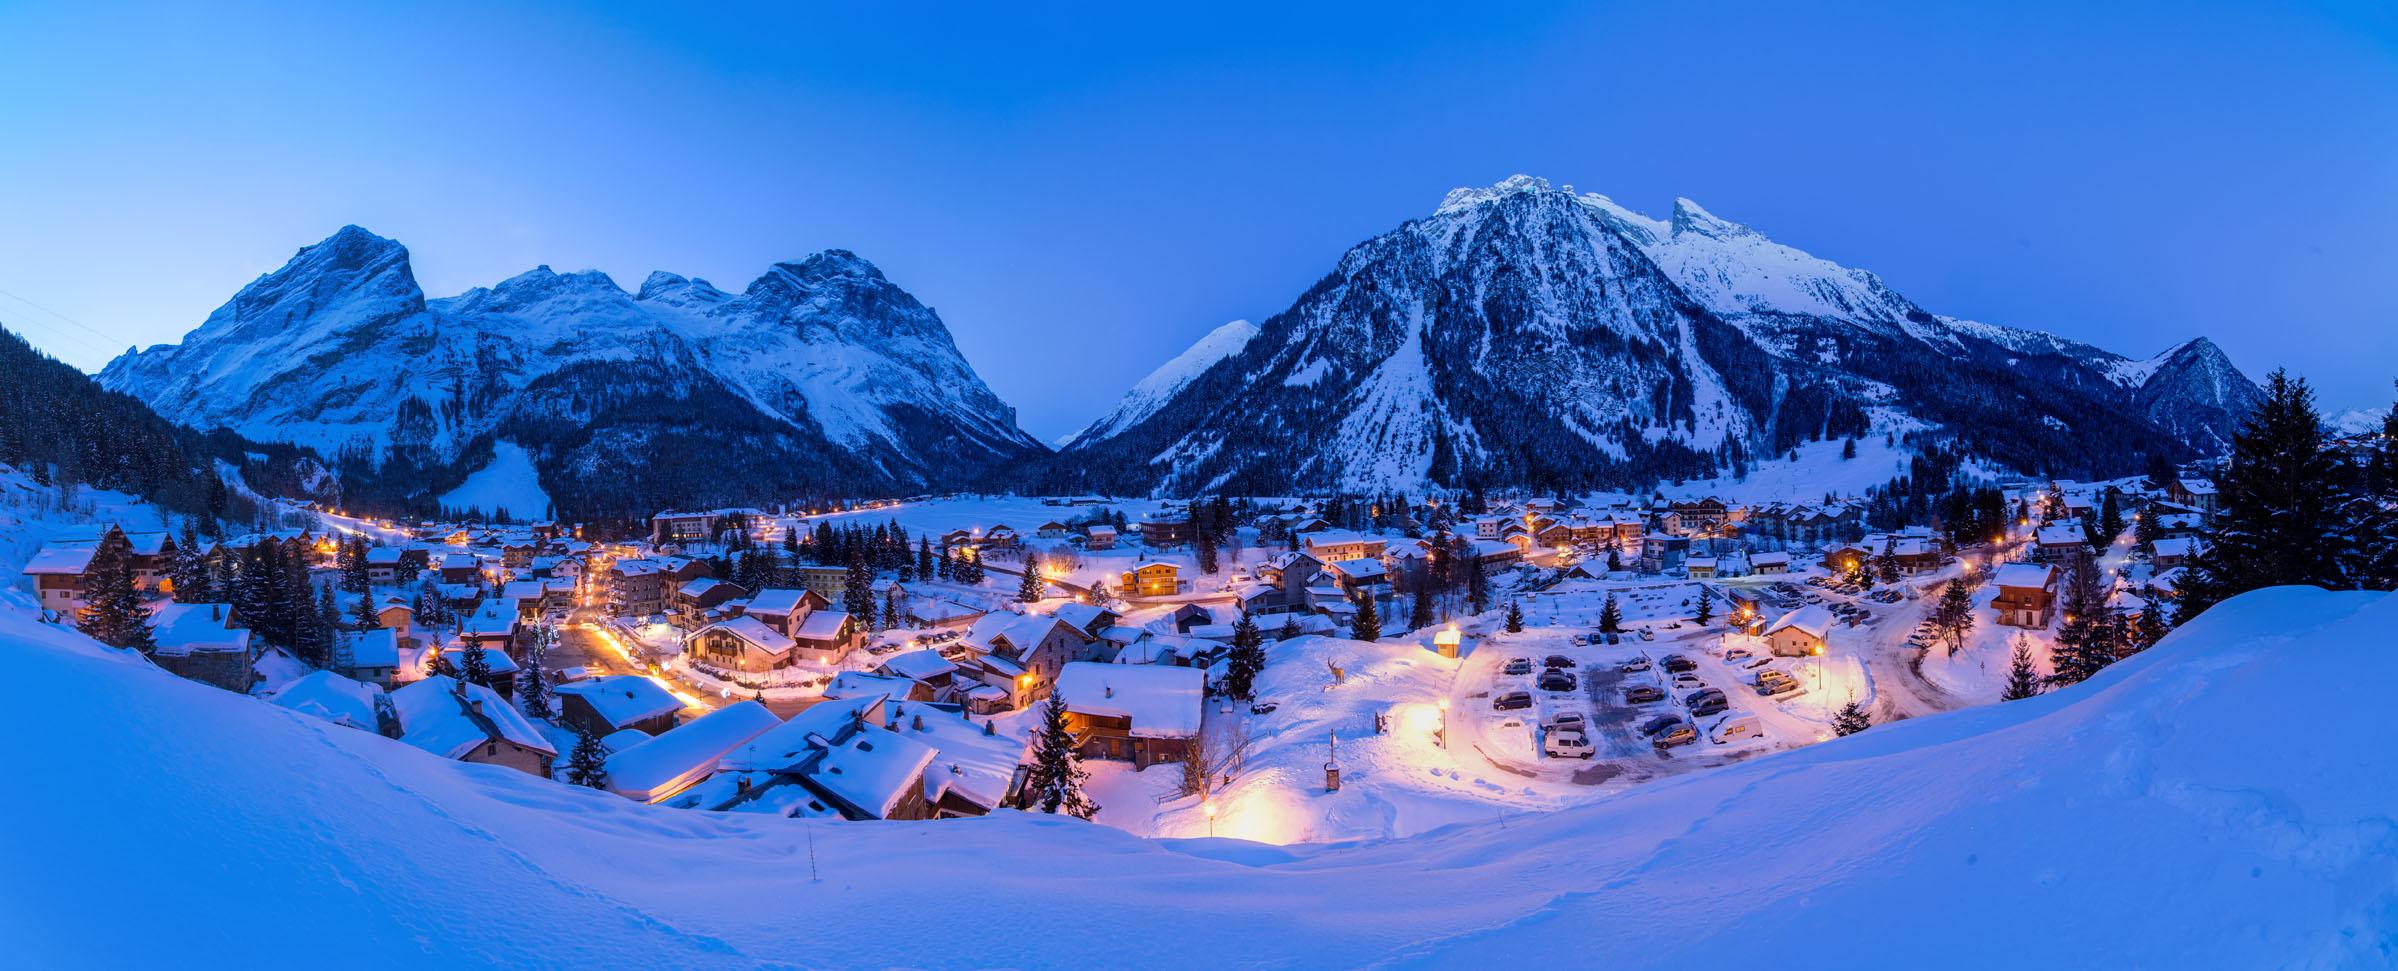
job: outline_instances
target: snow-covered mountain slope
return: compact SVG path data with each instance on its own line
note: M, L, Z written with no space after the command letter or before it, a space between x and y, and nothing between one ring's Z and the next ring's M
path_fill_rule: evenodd
M1856 434L1870 427L1927 427L1964 440L2013 468L2075 475L2125 468L2147 454L2219 450L2255 389L2201 338L2189 363L2141 372L2122 356L2051 336L1930 315L1871 274L1812 256L1679 199L1669 220L1652 219L1607 199L1520 175L1488 188L1453 190L1434 214L1359 245L1325 278L1231 358L1164 402L1140 400L1137 421L1110 420L1076 439L1046 482L1171 492L1223 487L1364 489L1472 482L1611 486L1718 473L1824 435ZM2055 441L2059 424L2077 431L2070 442Z
M601 272L555 273L546 266L454 297L427 301L416 284L403 246L353 226L299 252L286 266L248 286L180 343L129 352L104 369L100 380L192 425L229 427L257 438L295 441L360 461L478 465L494 436L534 450L552 496L579 496L569 477L637 475L648 498L668 504L810 487L847 491L955 483L1045 450L1016 427L1013 410L988 389L959 353L939 317L854 254L836 250L773 267L738 295L674 274L656 273L630 294ZM735 457L707 445L766 450L743 464L786 462L825 472L814 483L782 475L765 482L743 467L691 468ZM680 467L675 482L641 471L669 458Z
M900 824L812 822L660 809L495 768L450 763L394 742L180 680L9 612L0 633L20 678L74 689L21 692L0 741L50 798L21 799L1 834L0 929L25 967L230 965L699 967L1068 966L1533 966L1566 954L1605 954L1631 966L2381 966L2398 945L2398 853L2386 797L2398 788L2398 758L2380 745L2384 632L2398 622L2398 597L2287 588L2238 597L2088 683L2040 698L1878 726L1861 735L1644 786L1583 808L1460 825L1393 841L1274 848L1228 840L1150 841L1067 819L1006 813L988 819ZM1037 901L1037 932L924 932L925 908L947 901ZM2260 722L2258 699L2287 694L2294 661L2311 674L2304 739ZM1156 931L1161 914L1188 926L1240 928L1194 947ZM91 904L140 898L142 933L126 933L124 910Z
M1109 414L1060 442L1061 448L1086 438L1103 438L1136 424L1146 418L1216 363L1239 353L1260 331L1248 320L1234 320L1218 327L1136 383Z

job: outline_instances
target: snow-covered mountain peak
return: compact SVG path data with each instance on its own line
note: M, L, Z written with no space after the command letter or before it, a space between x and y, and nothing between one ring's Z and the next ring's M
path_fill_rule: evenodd
M635 297L636 301L661 303L671 306L691 308L720 303L731 296L703 279L691 278L662 270L652 272L644 281Z
M1451 214L1514 195L1550 193L1556 191L1546 179L1517 173L1487 188L1463 187L1452 189L1445 197L1435 214Z
M1672 236L1695 234L1717 239L1760 235L1747 226L1722 219L1710 213L1693 200L1686 198L1676 198L1671 218Z
M1146 418L1216 363L1240 353L1261 331L1249 320L1239 319L1220 325L1136 383L1110 414L1059 442L1061 448L1085 438L1102 438L1129 427Z

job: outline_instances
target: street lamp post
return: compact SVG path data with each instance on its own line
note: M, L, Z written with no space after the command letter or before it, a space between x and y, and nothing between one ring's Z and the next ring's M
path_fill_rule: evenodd
M1440 714L1440 727L1438 733L1438 741L1440 746L1445 752L1448 748L1447 739L1447 719L1450 706L1449 698L1444 697L1438 700L1438 707Z
M1216 830L1215 826L1217 813L1217 809L1211 801L1203 802L1203 810L1208 822L1210 838L1216 837Z

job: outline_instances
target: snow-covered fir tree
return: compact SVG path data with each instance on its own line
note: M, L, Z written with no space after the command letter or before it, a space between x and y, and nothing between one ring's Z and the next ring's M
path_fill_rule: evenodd
M155 647L149 613L136 583L129 545L121 534L112 531L97 547L87 566L85 576L85 604L75 621L79 630L106 645L150 652Z
M1025 782L1027 804L1041 812L1072 815L1087 820L1093 817L1100 808L1083 790L1089 774L1083 767L1067 722L1066 702L1062 694L1053 692L1042 708L1041 725L1033 737L1031 767Z
M1621 611L1614 593L1610 590L1603 601L1598 624L1599 631L1603 633L1617 634L1622 632L1622 620Z
M1225 661L1227 665L1223 681L1224 691L1231 697L1244 700L1252 697L1255 679L1267 662L1262 632L1250 614L1244 611L1233 630L1231 650Z
M2263 400L2234 439L2232 454L2217 484L2218 506L2180 590L2178 621L2184 623L2219 602L2248 591L2276 585L2311 585L2338 589L2351 584L2345 569L2359 550L2355 524L2350 522L2349 477L2327 445L2308 384L2277 369L2268 379Z
M578 728L577 739L566 768L566 781L573 785L596 789L604 789L608 786L607 759L613 753L603 740L585 728Z
M1351 638L1363 641L1375 641L1381 637L1381 626L1375 600L1370 594L1361 594L1351 598L1357 609L1351 626Z

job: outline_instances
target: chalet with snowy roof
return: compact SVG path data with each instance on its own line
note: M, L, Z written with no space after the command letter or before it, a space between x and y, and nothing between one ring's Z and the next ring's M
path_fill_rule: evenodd
M1788 572L1791 562L1790 554L1782 551L1752 552L1748 557L1752 573L1758 575L1774 575Z
M266 696L271 703L339 725L379 735L384 729L382 711L387 703L382 687L353 680L330 671L319 670L310 672L278 688Z
M1137 523L1143 545L1153 549L1171 549L1189 545L1196 539L1193 522L1187 509L1168 508L1145 515Z
M1773 655L1792 657L1819 656L1825 653L1828 636L1836 620L1831 611L1822 605L1808 605L1786 613L1766 627L1763 634Z
M1302 550L1328 564L1357 559L1381 559L1388 548L1388 541L1384 538L1346 530L1327 530L1308 534L1302 538Z
M714 774L720 761L783 722L757 701L742 701L709 713L624 750L611 753L606 763L609 790L637 802L658 803L668 799Z
M684 584L678 589L670 606L670 616L675 624L686 629L695 629L724 618L729 612L724 606L730 601L749 597L748 592L736 584L712 578L700 578Z
M2187 565L2191 559L2202 547L2202 541L2195 537L2187 536L2154 540L2151 544L2151 566L2160 571Z
M2057 597L2058 571L2054 566L2042 563L2013 563L2000 566L1991 580L1998 590L1992 602L1998 624L2031 629L2042 629L2048 626Z
M609 675L558 685L552 691L559 703L559 722L567 727L602 737L629 730L653 737L673 729L684 704L650 677L635 675Z
M401 731L401 741L441 757L461 761L504 766L547 779L557 752L533 724L494 689L438 674L404 686L389 694Z
M793 664L795 643L790 636L769 626L756 617L744 615L706 626L690 635L685 642L685 649L694 660L724 670L757 674L782 669Z
M806 818L861 820L915 820L983 815L1015 801L1025 745L1020 736L990 732L954 707L872 697L820 703L762 734L720 760L717 775L666 803L672 806Z
M1074 627L1087 635L1095 637L1103 630L1120 622L1121 615L1100 605L1077 602L1068 602L1059 605L1051 612L1052 616Z
M1118 536L1117 530L1111 525L1105 524L1095 524L1084 529L1084 545L1087 550L1109 550L1116 547Z
M332 669L347 678L388 689L395 686L400 660L400 631L386 627L372 630L336 632Z
M255 681L251 634L230 604L163 604L154 607L151 618L154 649L150 657L159 667L184 678L239 693L247 693Z
M884 696L929 702L935 699L936 693L930 686L902 677L853 671L841 671L827 684L823 692L824 699L844 700Z
M1132 762L1136 768L1188 758L1191 741L1203 729L1205 676L1200 670L1175 666L1074 663L1066 665L1058 677L1057 690L1064 698L1068 726L1082 757Z
M28 561L21 572L33 582L34 592L40 607L64 617L72 617L85 606L85 576L98 548L98 541L65 541L53 540L43 545Z
M443 554L439 566L442 582L456 584L480 584L484 582L483 565L480 559L472 553L454 552Z
M2218 493L2216 485L2210 480L2195 478L2177 478L2167 484L2166 494L2168 499L2175 504L2197 511L2202 520L2210 520L2218 505Z
M1138 564L1134 569L1121 573L1117 594L1128 597L1152 597L1171 596L1181 592L1182 584L1178 565L1160 560Z
M1017 546L1022 538L1017 530L1003 523L983 530L976 542L977 546L989 548L1003 548Z
M859 621L844 611L818 610L811 612L794 627L790 635L795 649L801 659L822 665L838 664L847 658L862 639L863 631Z
M1346 597L1365 596L1380 597L1389 587L1389 578L1381 559L1360 558L1334 561L1326 564L1326 571Z
M1068 663L1100 660L1103 652L1102 641L1053 616L996 613L979 620L960 641L970 653L959 665L963 673L988 685L1008 691L1010 706L1020 708L1047 697L1058 672Z
M918 649L892 655L873 670L875 675L921 683L937 694L948 690L959 668L934 649Z
M647 617L664 613L666 593L664 566L658 561L640 558L616 559L611 565L608 574L609 601L608 608L612 616Z
M476 612L462 619L458 636L464 643L512 654L524 627L519 611L504 601L494 601L483 604Z
M2049 562L2058 562L2089 554L2088 538L2079 522L2065 521L2042 526L2038 528L2032 555L2037 559Z

